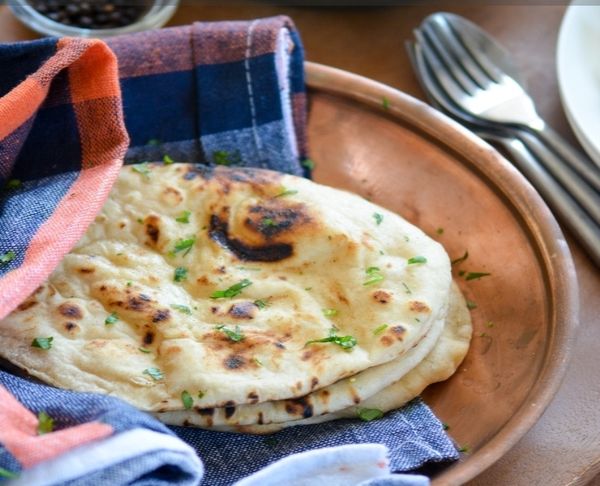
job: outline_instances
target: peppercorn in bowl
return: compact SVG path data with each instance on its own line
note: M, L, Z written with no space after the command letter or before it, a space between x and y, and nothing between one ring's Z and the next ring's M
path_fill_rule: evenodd
M45 0L16 0L10 6L15 16L30 28L41 34L55 36L70 36L103 38L115 35L136 32L161 27L170 19L177 9L179 0Z

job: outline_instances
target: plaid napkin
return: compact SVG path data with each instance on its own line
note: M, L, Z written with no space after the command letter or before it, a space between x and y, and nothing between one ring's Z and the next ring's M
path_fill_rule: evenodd
M0 217L0 319L36 289L85 231L106 199L124 158L129 162L168 157L194 162L265 167L299 175L309 175L301 163L305 157L305 105L302 44L290 20L282 16L245 22L199 23L189 26L113 38L109 42L64 38L0 46L0 182L3 186ZM22 484L89 484L96 483L127 484L197 483L204 473L206 484L229 484L251 474L244 484L269 484L264 477L276 478L282 469L309 472L317 479L324 464L337 464L340 470L353 470L358 449L372 458L368 472L377 465L385 474L389 467L384 452L388 450L391 471L407 471L428 463L457 459L457 451L432 413L420 400L375 422L342 421L281 431L267 438L165 426L113 398L58 390L0 373L0 479L16 471ZM378 484L398 484L402 477L377 475ZM38 431L51 417L55 430L40 436ZM280 457L284 463L256 472ZM358 443L386 444L368 450ZM351 483L338 474L332 484ZM60 474L78 465L69 477Z

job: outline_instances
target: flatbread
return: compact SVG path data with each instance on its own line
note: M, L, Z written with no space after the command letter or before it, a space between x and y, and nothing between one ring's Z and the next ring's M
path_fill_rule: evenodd
M427 356L401 379L360 403L337 412L300 420L262 425L229 426L225 425L216 426L211 429L222 431L255 434L270 434L289 427L315 424L345 418L357 418L360 409L375 409L380 410L384 413L401 407L422 393L425 388L431 384L446 380L455 373L468 351L472 334L472 321L465 301L457 285L453 284L450 300L449 312L444 329L436 344Z
M444 314L451 280L449 259L443 247L402 218L355 195L313 183L305 179L257 169L208 168L186 164L151 164L124 168L96 222L41 288L0 324L0 355L42 380L63 388L113 394L146 411L181 410L183 392L189 393L198 408L225 407L299 397L367 369L396 359L418 344ZM329 338L332 327L337 338L349 336L358 342L350 351L332 342L305 344L309 341ZM50 350L31 347L34 338L53 337ZM185 269L186 279L176 282L173 278L178 267ZM245 280L252 282L231 297L231 289ZM381 324L389 324L383 333L373 333ZM210 298L218 290L224 298Z

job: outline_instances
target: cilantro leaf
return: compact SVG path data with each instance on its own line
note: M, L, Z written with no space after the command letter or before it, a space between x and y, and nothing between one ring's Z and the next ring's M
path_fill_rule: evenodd
M274 196L275 198L289 196L289 195L293 195L298 193L298 190L290 189L284 188L286 187L281 187L280 190L281 192Z
M315 167L315 162L311 159L309 158L302 161L302 166L312 171Z
M0 263L9 263L9 262L13 261L16 256L15 252L11 250L10 250L5 253L0 255Z
M235 326L235 331L230 330L226 326L222 325L218 325L215 329L220 331L224 333L231 341L237 342L244 341L245 337L241 330L239 326Z
M174 249L169 252L170 256L174 256L178 253L183 251L184 252L183 256L186 256L194 245L197 237L193 236L187 239L181 239L176 242L174 246Z
M490 273L482 272L468 272L465 277L466 281L472 280L479 279L486 276L490 276L491 275Z
M387 97L383 97L382 100L382 105L383 107L386 111L390 109L390 103L388 98Z
M187 280L188 275L188 271L186 268L182 267L177 267L174 272L174 281L177 282L181 282L185 280Z
M165 154L163 158L163 161L165 165L170 165L174 163L174 160L167 154Z
M226 166L239 164L243 161L239 149L234 152L230 153L224 150L213 151L213 162L217 165L222 165Z
M376 335L380 334L381 333L386 329L388 328L388 325L386 324L382 324L373 330L373 334Z
M38 414L38 424L37 429L38 435L41 435L52 432L54 428L54 420L44 411L40 411Z
M11 179L7 181L5 185L5 189L9 190L13 190L18 189L22 186L22 181L18 179Z
M270 305L268 301L267 300L259 299L258 299L253 302L260 310L262 310Z
M416 256L409 258L408 261L407 261L409 265L414 264L423 264L427 262L427 259L423 256Z
M132 170L140 174L146 178L149 178L151 171L150 167L148 162L142 162L144 163L137 164L132 166Z
M357 414L360 419L367 422L378 419L383 418L384 414L380 409L359 408L357 410Z
M373 212L373 217L375 221L378 226L382 223L384 216L380 213L375 212L374 214Z
M253 283L248 279L244 279L236 284L235 284L224 290L217 290L213 292L209 297L213 299L224 298L232 298L240 294L242 290Z
M367 277L368 275L367 281L363 282L363 286L367 286L375 284L384 280L384 276L382 275L380 270L379 267L369 267L366 271Z
M189 218L191 214L191 211L187 210L184 210L181 214L181 215L175 218L176 221L181 223L188 224L190 223Z
M19 477L19 474L15 472L11 471L8 470L2 467L0 467L0 478L10 479L14 479Z
M180 312L181 313L188 315L190 315L192 314L191 309L187 306L180 304L171 304L170 307Z
M111 325L115 323L119 320L119 318L116 313L117 312L112 312L105 320L105 325Z
M191 409L193 405L193 399L189 392L185 389L181 394L181 398L184 408L187 410Z
M322 309L323 315L326 317L332 317L338 315L339 311L337 309L329 308L325 308L327 309Z
M305 346L315 343L333 343L341 347L346 350L349 350L356 346L357 342L356 338L352 336L337 336L332 332L328 337L315 340L306 341Z
M459 264L460 263L466 260L469 256L468 250L465 250L465 253L460 257L451 261L451 265Z
M144 370L143 373L149 375L154 381L158 381L163 380L164 376L163 372L159 369L155 367L151 367Z
M31 344L32 347L35 347L43 350L47 350L51 349L52 345L53 337L38 337L34 338Z

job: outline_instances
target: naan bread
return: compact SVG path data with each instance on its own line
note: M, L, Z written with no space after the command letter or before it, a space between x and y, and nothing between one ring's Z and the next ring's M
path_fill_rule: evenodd
M465 300L457 286L453 283L451 295L449 311L444 328L436 344L428 355L402 378L374 395L358 404L336 412L300 420L264 425L229 426L225 425L215 426L212 430L258 434L266 434L273 433L288 427L314 424L344 418L357 418L360 409L377 409L384 413L401 407L422 393L425 388L431 384L446 380L455 372L467 353L472 335L472 322ZM162 420L162 414L158 414L158 418ZM194 414L188 413L191 419ZM184 425L182 423L172 425Z
M125 166L101 213L82 239L41 288L0 324L0 355L44 381L64 388L112 394L148 411L181 410L183 392L189 393L197 408L225 407L298 397L403 355L420 342L444 314L451 280L449 258L441 246L399 216L354 195L292 176L256 169L207 168L185 164ZM329 337L331 331L347 345L355 338L358 343L348 351L333 342L305 343ZM32 339L52 336L52 347L47 350L31 347ZM389 326L380 334L373 332L384 323Z
M185 410L156 413L155 416L165 423L172 425L191 425L210 428L222 425L245 425L278 423L321 416L357 404L398 380L424 359L436 344L444 327L444 319L438 319L425 337L414 347L400 357L378 366L372 367L342 380L298 398L219 408L197 408L193 411Z

